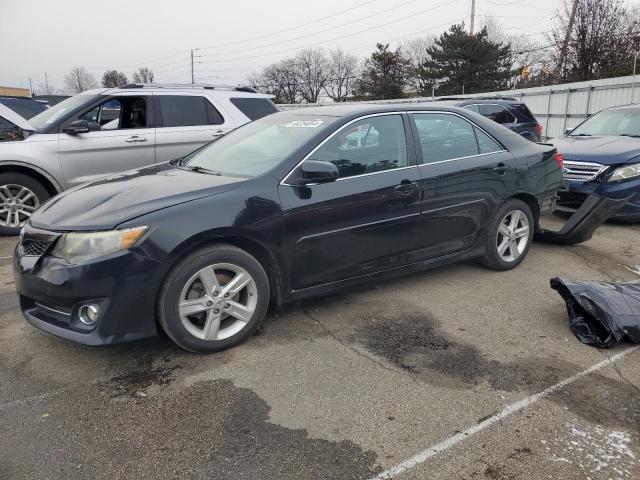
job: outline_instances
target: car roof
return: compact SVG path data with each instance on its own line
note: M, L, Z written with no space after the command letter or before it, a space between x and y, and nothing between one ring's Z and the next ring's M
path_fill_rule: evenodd
M637 104L631 104L616 106L603 109L604 110L617 110L636 109L640 109L640 104L635 103Z
M282 111L277 114L289 115L298 114L298 115L342 117L369 114L394 112L417 111L447 111L456 112L462 110L454 104L446 104L443 102L419 102L421 103L385 104L375 104L349 103L331 104L324 106L319 106L296 108Z
M125 92L143 92L147 93L166 92L178 92L183 93L187 92L213 94L217 96L237 97L268 98L273 98L273 95L258 93L250 87L223 85L201 84L154 84L156 83L144 84L139 83L135 84L129 84L122 87L108 88L100 88L86 91L82 93L104 96L107 95L116 95Z

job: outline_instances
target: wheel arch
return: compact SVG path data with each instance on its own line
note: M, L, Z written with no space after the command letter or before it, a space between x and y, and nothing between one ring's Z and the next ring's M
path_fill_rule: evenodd
M8 172L25 174L39 181L47 190L52 197L64 191L61 185L54 177L44 170L28 163L16 161L11 161L9 162L4 162L0 163L0 173L6 173Z
M169 253L165 261L174 265L195 249L216 244L227 244L240 248L256 258L266 271L268 277L271 293L271 300L278 304L283 303L284 296L283 281L283 265L271 248L267 246L265 242L258 240L255 235L251 235L246 232L209 231L198 234L184 241Z
M511 197L522 201L526 203L531 209L534 216L534 231L537 231L539 223L540 211L541 211L539 203L537 199L534 195L525 192L521 192L516 194Z

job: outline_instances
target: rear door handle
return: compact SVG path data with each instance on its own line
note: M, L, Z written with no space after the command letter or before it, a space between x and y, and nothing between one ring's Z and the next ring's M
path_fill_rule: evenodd
M125 140L125 142L130 143L142 142L146 142L147 140L146 138L135 135L133 135Z
M416 190L418 186L415 182L410 182L409 180L405 180L401 182L401 184L394 187L394 190L406 195L410 194L411 193Z

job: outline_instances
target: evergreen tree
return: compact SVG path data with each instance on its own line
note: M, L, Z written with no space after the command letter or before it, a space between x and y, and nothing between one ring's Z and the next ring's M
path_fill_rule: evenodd
M517 74L512 68L511 62L512 56L510 45L492 41L489 39L486 27L477 33L470 35L465 31L464 24L457 24L452 26L448 32L444 32L427 51L428 57L418 68L419 91L423 96L431 95L431 87L436 83L438 95L447 95L490 91L503 90L507 88L509 80Z
M411 61L405 56L400 48L395 51L389 50L389 45L377 44L377 49L365 62L361 77L357 82L354 88L354 94L358 97L362 97L370 99L386 99L401 98L405 96L405 89L409 83L411 72Z

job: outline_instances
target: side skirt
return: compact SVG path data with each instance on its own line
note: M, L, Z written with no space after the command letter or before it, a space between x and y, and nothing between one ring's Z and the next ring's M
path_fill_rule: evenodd
M373 281L387 280L426 270L481 257L484 253L484 247L477 246L465 251L454 253L435 258L376 272L339 281L315 286L299 290L290 291L285 297L283 303L287 303L301 300L332 293L340 289L363 284Z

